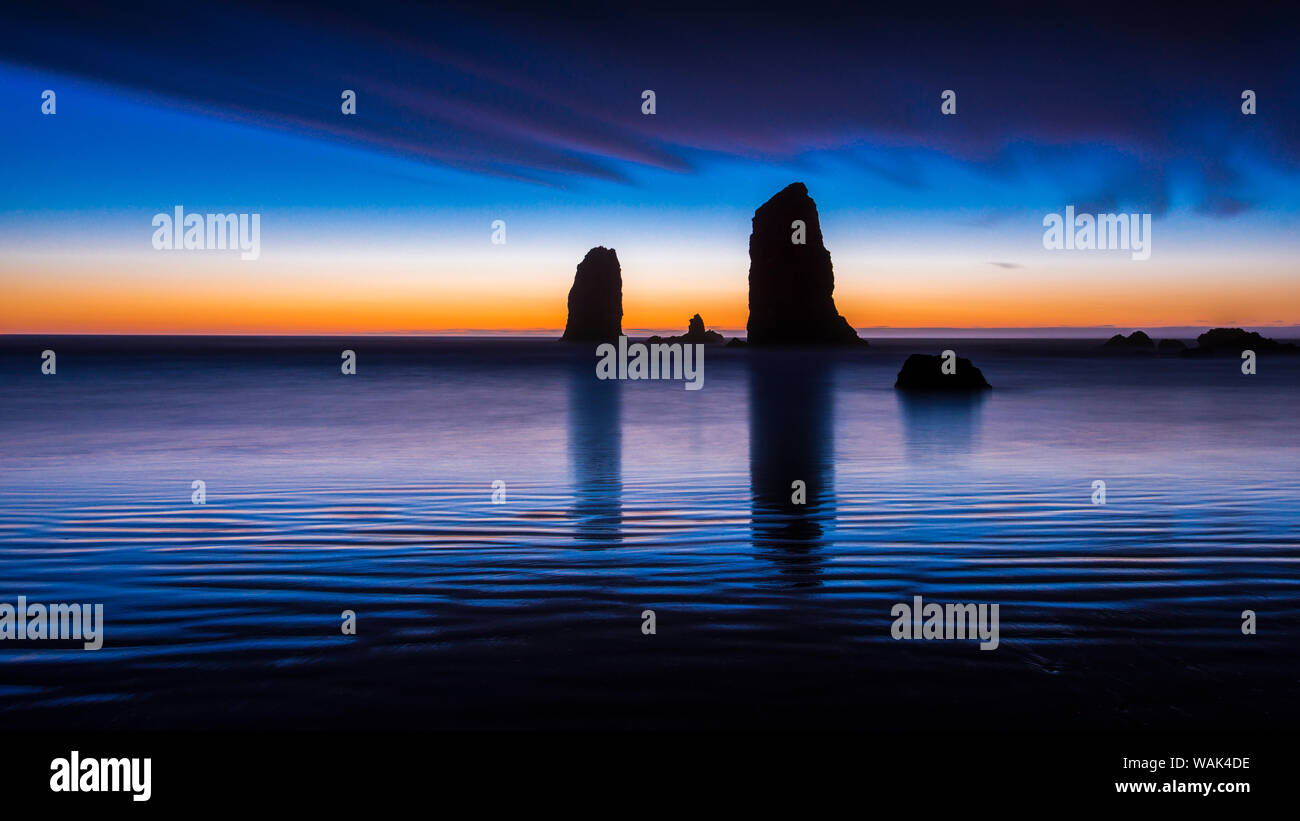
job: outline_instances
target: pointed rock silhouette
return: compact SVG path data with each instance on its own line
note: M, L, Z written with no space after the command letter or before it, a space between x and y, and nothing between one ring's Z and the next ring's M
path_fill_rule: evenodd
M621 334L622 305L621 300L621 268L614 248L596 247L591 249L577 267L573 284L568 296L568 317L562 341L615 341Z
M816 205L802 182L795 182L779 192L756 210L750 242L748 343L752 345L821 345L866 344L837 311L833 301L834 279L830 255L824 246ZM803 221L802 236L796 237L795 221Z
M697 313L689 320L687 333L683 335L664 338L657 336L649 336L648 342L680 343L693 344L719 344L724 342L725 338L718 332L707 330L701 316Z

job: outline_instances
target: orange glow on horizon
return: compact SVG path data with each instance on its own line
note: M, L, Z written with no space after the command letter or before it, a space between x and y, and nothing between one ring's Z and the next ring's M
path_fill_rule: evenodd
M412 334L477 331L553 331L564 328L570 272L484 285L495 274L485 273L470 283L392 274L343 278L318 271L276 270L274 275L224 272L205 276L124 267L118 272L107 262L94 276L81 271L0 270L0 333L209 334ZM886 276L878 272L837 272L836 305L855 327L930 328L1132 327L1300 324L1300 291L1288 272L1252 272L1250 287L1225 287L1226 277L1136 277L1117 287L1114 281L1082 276L999 281L997 272L971 279L926 270ZM720 277L673 283L671 293L624 268L624 329L684 330L690 316L699 312L711 329L742 330L747 322L747 282L742 270L734 288L717 287Z

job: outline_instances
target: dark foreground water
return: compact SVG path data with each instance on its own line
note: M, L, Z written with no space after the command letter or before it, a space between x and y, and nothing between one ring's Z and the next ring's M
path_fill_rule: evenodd
M887 341L840 354L708 349L703 391L684 391L680 382L597 382L593 350L543 341L0 338L0 602L103 602L106 645L96 653L33 641L0 641L0 728L585 728L696 727L918 730L1209 729L1296 730L1300 725L1300 478L1297 473L1300 358L1263 360L1257 376L1242 376L1237 361L1091 355L1089 343ZM969 641L893 641L890 608L919 594L932 601L1000 603L1000 648L985 652ZM949 347L976 361L996 389L981 401L904 400L891 387L905 355ZM339 374L341 349L358 352L358 375ZM42 349L57 350L57 376L39 374ZM794 479L808 483L808 505L789 504ZM356 611L358 635L341 635L342 610ZM1255 610L1259 633L1243 636L1241 612ZM641 612L655 610L658 633L643 636ZM206 505L191 504L193 480L206 482ZM1094 480L1106 482L1106 505L1092 504ZM505 482L505 504L491 504L495 480Z

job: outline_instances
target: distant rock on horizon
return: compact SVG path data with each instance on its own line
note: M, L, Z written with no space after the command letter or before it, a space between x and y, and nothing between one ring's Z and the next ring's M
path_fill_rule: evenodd
M575 342L601 342L614 341L622 334L621 327L622 310L621 269L616 253L612 248L596 247L591 249L577 267L573 284L568 296L568 316L562 341Z
M672 344L678 343L691 344L722 344L726 339L718 332L707 330L701 316L697 313L689 320L687 333L680 336L667 337L651 336L647 341L653 343L657 342Z
M831 258L824 244L816 205L802 182L794 182L778 193L757 209L753 218L750 245L748 345L867 345L838 312L833 301L834 280ZM794 242L795 221L803 221L802 244Z
M1104 343L1102 347L1107 349L1116 350L1141 351L1154 351L1155 344L1149 335L1140 330L1136 330L1126 337L1122 334L1116 334Z
M1300 354L1300 347L1292 343L1283 343L1264 337L1257 332L1248 332L1240 328L1214 328L1197 337L1197 348L1189 348L1181 354L1188 357L1240 356L1243 350L1251 350L1258 354L1262 353L1279 354Z
M968 359L956 357L955 373L947 374L942 372L943 357L935 355L912 354L905 361L898 375L895 385L895 389L931 392L965 392L992 389L981 371Z

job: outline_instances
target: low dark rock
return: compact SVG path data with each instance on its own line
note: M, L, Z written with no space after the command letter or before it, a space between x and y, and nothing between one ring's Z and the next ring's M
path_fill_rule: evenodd
M1178 353L1186 349L1186 344L1179 340L1171 339L1162 339L1157 346L1157 351L1163 353Z
M1103 348L1112 350L1149 351L1154 349L1154 341L1144 332L1138 329L1126 337L1121 334L1116 334L1103 344Z
M943 357L931 355L913 354L906 359L898 375L895 388L904 390L934 392L962 392L983 390L991 388L981 371L968 359L957 357L955 372L948 375L942 372Z
M1264 337L1257 332L1249 332L1239 328L1215 328L1201 334L1197 339L1197 347L1187 349L1182 356L1195 357L1230 356L1239 357L1244 350L1251 350L1258 354L1300 354L1300 347L1292 343L1284 343Z

